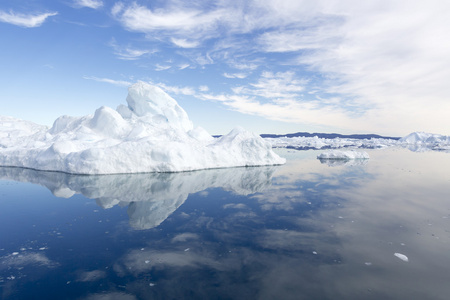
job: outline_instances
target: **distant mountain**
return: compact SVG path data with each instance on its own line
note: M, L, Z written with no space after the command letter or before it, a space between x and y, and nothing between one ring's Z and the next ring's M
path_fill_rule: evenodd
M380 138L387 139L399 140L401 138L399 137L394 137L382 136L374 134L356 134L346 135L334 133L314 133L302 132L298 132L296 133L286 134L282 135L276 134L261 134L260 136L264 138L279 138L286 137L290 138L295 137L312 137L316 136L320 138L325 138L330 139L339 138L362 139Z

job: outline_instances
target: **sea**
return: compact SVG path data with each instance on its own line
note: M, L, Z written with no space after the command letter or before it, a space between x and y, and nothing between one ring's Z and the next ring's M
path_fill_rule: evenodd
M371 158L366 160L318 160L318 150L301 151L286 149L274 149L278 154L288 159L286 165L205 170L190 172L88 176L14 168L0 168L0 299L87 299L91 300L176 299L450 299L450 153L431 151L416 152L401 148L365 149Z

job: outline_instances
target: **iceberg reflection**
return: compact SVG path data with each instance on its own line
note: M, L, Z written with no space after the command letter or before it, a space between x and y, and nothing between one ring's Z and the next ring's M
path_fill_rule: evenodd
M200 192L210 188L220 188L241 195L246 195L261 192L271 185L272 176L277 167L273 166L259 167L216 169L177 173L155 173L112 175L78 175L56 172L40 171L29 169L5 167L0 167L0 179L38 184L47 188L57 197L68 198L76 194L81 194L88 198L96 200L97 205L105 209L111 208L116 205L127 206L131 226L136 229L150 229L159 225L180 206L184 203L190 194Z
M321 164L325 164L331 167L342 166L350 166L365 165L367 164L369 160L367 159L328 159L318 158Z

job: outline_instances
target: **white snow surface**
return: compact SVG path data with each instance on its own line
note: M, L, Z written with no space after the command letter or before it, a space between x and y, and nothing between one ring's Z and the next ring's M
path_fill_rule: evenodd
M347 151L332 150L332 151L323 152L317 156L318 159L339 160L343 160L362 159L369 159L369 156L367 152L357 151L353 150Z
M106 174L156 172L176 172L202 169L247 166L276 165L285 163L285 159L280 157L272 151L271 144L255 134L238 127L234 129L228 134L216 139L200 127L194 128L186 112L179 106L177 102L158 87L142 82L130 86L126 100L128 105L120 105L117 110L104 106L96 110L94 114L82 117L63 116L58 118L51 128L8 117L0 117L0 166L11 166L79 174Z

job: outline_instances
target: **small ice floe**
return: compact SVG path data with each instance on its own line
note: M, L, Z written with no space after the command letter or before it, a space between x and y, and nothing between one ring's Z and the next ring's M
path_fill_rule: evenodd
M317 158L323 160L323 159L340 160L362 159L369 159L369 156L367 152L351 150L352 151L345 151L333 150L331 151L327 151L322 153L317 156Z
M371 266L373 264L370 262L365 262L366 267L367 266Z
M19 252L13 252L12 255L15 256L19 254Z
M152 287L156 285L155 283L149 283L149 286Z
M317 255L317 252L315 251L311 252L315 255Z
M403 254L399 253L395 253L394 255L398 258L404 261L404 262L408 262L409 260L407 256Z
M190 248L186 248L184 251L186 252L190 250Z

